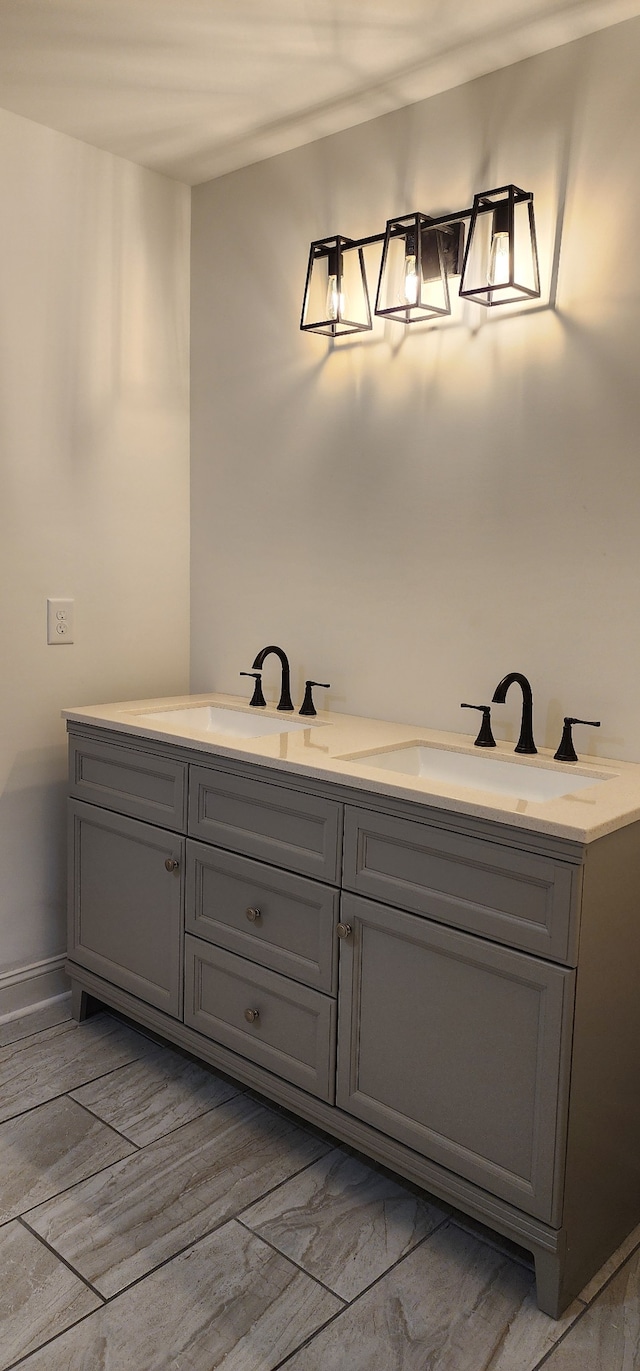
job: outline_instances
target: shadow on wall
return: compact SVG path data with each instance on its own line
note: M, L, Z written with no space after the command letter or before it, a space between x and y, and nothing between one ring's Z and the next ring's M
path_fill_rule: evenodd
M13 970L31 961L62 953L66 946L65 897L66 887L65 854L66 790L66 752L64 747L50 747L17 753L0 795L0 864L3 874L3 921L0 927L0 973ZM32 948L24 946L24 927L30 928Z

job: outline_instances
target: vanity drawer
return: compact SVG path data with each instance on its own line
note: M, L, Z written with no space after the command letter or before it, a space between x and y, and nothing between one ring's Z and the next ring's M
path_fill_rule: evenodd
M324 1100L333 1104L335 1093L336 1000L187 934L185 940L185 1023L199 1032ZM246 1014L257 1015L251 1023Z
M206 767L192 766L190 770L189 834L228 849L333 883L339 880L341 848L341 804L266 781L240 776Z
M335 930L338 919L339 892L335 888L190 839L187 843L187 897L186 930L201 938L329 994L337 992L337 942Z
M577 949L577 926L582 869L540 855L505 848L488 840L444 831L427 824L347 807L345 812L344 887L450 925L556 960L575 964Z
M88 738L69 735L70 794L74 797L129 816L142 819L160 826L183 832L186 827L187 764L139 750Z

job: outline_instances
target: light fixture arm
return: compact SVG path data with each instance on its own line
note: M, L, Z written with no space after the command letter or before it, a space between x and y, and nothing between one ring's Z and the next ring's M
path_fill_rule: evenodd
M429 228L442 228L471 219L473 212L473 207L461 211L436 217L428 216ZM350 239L350 245L357 249L384 242L387 235L387 230L378 233L355 239ZM401 229L393 229L391 236L401 236Z

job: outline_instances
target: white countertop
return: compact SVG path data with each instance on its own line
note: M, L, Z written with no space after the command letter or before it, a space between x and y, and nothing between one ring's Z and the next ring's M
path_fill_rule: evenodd
M443 733L419 727L320 711L314 719L301 719L298 714L280 714L273 706L249 711L247 698L216 694L123 702L63 710L63 718L135 736L184 745L207 754L239 759L304 776L344 783L365 791L390 796L580 842L588 842L640 818L640 765L597 758L571 764L556 763L550 750L542 749L533 757L514 757L513 744L500 742L495 749L481 751L473 747L473 735ZM566 775L569 788L573 777L593 780L593 785L546 801L516 798L449 780L441 781L380 768L367 762L367 754L417 744L513 764L519 777L526 768L546 768ZM203 704L241 711L249 716L304 724L304 729L254 738L239 738L191 727L183 720L171 722L171 712L164 719L151 721L140 716L156 710L179 711Z

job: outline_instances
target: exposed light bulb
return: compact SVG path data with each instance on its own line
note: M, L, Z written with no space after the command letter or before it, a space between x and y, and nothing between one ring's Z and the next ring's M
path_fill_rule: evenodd
M493 234L490 252L488 275L488 286L498 286L508 284L510 280L510 244L509 233L505 231L498 231Z
M328 284L326 302L326 306L327 318L331 320L338 320L344 316L345 308L345 297L343 292L338 290L338 281L337 274L330 274L328 278Z
M413 305L417 304L419 296L419 284L416 266L416 254L407 253L405 257L404 270L404 301L409 305Z

